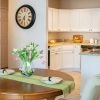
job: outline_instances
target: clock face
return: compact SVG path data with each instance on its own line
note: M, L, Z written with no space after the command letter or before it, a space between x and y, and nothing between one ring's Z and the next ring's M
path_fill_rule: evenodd
M32 27L33 23L34 24L36 17L35 11L34 10L31 6L27 5L24 5L22 6L17 10L16 15L16 21L18 25L22 28L27 29L31 27Z

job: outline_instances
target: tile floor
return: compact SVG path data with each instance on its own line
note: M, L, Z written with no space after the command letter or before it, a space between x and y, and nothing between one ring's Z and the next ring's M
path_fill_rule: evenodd
M72 93L68 95L68 98L73 97L77 97L78 96L79 98L80 92L80 72L65 72L67 73L73 77L75 81L75 89L76 90L72 91ZM70 100L71 100L71 99L70 98Z
M80 72L70 72L72 71L68 72L66 70L65 74L66 73L70 75L74 78L75 82L75 88L72 92L72 93L67 96L67 99L65 99L64 100L80 100ZM56 99L59 100L63 100L63 99ZM62 97L61 97L59 98L64 98ZM77 99L75 99L75 98L76 98Z

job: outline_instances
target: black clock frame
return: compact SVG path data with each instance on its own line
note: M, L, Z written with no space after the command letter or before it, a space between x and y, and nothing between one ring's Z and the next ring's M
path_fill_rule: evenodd
M17 11L15 16L16 22L20 27L24 29L28 29L32 27L35 22L36 18L36 14L34 8L32 6L28 5L21 5L23 6L19 7ZM20 25L17 19L17 15L20 9L24 7L27 7L29 10L30 8L30 10L32 14L32 18L31 22L28 26L24 27Z

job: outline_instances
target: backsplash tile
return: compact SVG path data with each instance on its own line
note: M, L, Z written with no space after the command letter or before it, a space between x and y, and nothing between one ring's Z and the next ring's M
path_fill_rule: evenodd
M100 40L100 33L91 33L93 32L89 33L84 32L80 33L76 32L78 33L75 32L71 33L72 32L68 33L63 32L65 33L59 33L61 32L57 33L58 32L54 33L55 32L51 33L53 32L49 33L48 37L49 36L48 38L49 40L54 39L71 39L72 40L73 39L73 35L83 35L83 40L88 40L92 38L99 40Z

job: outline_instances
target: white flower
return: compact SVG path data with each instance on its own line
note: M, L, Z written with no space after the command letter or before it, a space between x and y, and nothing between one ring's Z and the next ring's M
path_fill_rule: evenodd
M33 45L32 44L29 46L30 50L32 50L33 49Z
M39 49L38 51L38 47L39 45L32 42L33 43L31 43L27 45L23 48L17 49L13 49L13 52L12 53L17 55L22 62L28 62L32 63L33 60L39 58L39 57L42 53ZM28 66L30 65L28 64L27 64Z
M19 50L14 48L13 51L15 53Z

